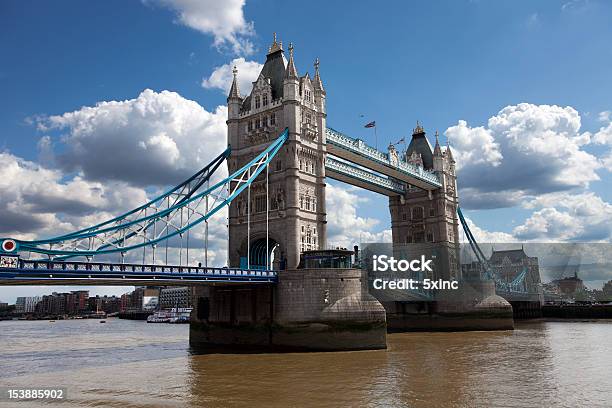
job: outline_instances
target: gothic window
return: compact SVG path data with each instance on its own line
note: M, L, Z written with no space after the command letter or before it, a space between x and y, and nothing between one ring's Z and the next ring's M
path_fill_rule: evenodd
M272 125L276 125L276 114L273 112L270 117L270 124Z
M259 195L257 196L256 196L254 201L255 207L255 212L265 212L266 210L266 196L264 195Z
M300 201L300 209L303 209L304 207L304 196L302 195L301 194L299 199ZM302 227L302 231L303 229L305 227Z
M432 232L428 232L427 235L427 240L428 242L432 242L434 241L433 234Z
M258 109L260 108L260 98L261 97L257 96L255 98L255 108Z
M261 128L265 127L266 120L265 117L261 117L260 120L260 126Z
M264 94L263 97L263 106L267 106L268 104L268 98L267 94Z
M255 119L255 128L258 129L260 128L260 123L259 119Z
M305 204L306 210L310 211L310 197L306 196L305 200Z
M412 219L415 220L419 220L423 219L423 207L417 206L412 209Z
M407 216L406 213L402 213L402 220L405 221L407 220Z
M282 163L279 158L279 160L276 161L276 165L275 170L277 171L281 171L282 169Z
M270 200L270 209L273 210L277 210L278 208L278 201L275 197L271 197Z
M248 124L248 131L251 131L253 128L253 121L249 121Z
M306 101L310 102L311 100L311 94L310 90L305 90L305 97Z
M303 171L304 169L304 164L302 160L301 159L299 164L300 168L300 171Z
M430 217L434 217L435 215L435 208L433 207L432 206L429 210L429 215Z
M312 120L312 117L310 113L306 113L305 116L305 123L307 124L311 124Z

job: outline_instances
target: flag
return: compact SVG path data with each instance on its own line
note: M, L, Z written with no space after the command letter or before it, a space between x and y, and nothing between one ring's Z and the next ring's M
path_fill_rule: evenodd
M373 121L368 123L363 127L367 128L371 128L376 126L376 125L375 121Z

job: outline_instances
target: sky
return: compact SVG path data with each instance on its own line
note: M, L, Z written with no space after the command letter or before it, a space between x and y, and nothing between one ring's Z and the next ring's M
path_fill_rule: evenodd
M0 236L29 239L69 232L138 206L152 194L198 170L225 148L226 97L235 64L244 94L258 74L275 31L286 47L292 41L299 75L313 71L313 61L319 57L321 75L327 91L328 126L381 147L410 135L418 119L431 137L437 129L444 144L448 138L457 162L460 202L479 241L609 242L612 235L612 74L612 3L603 0L481 1L476 0L385 2L376 7L366 1L308 3L254 0L202 0L64 1L44 2L4 0L0 4ZM385 198L331 181L327 198L330 243L347 246L357 242L384 241L390 239L388 207ZM225 263L225 228L221 219L213 232L212 260ZM0 300L13 301L16 296L51 292L51 288L0 288ZM91 288L96 293L121 293L129 288ZM378 140L363 124L376 120Z

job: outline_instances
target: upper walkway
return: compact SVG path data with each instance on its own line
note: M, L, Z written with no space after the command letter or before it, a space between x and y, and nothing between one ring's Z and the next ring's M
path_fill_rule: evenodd
M441 187L441 183L437 175L419 166L413 165L402 160L397 160L386 153L381 152L365 144L362 140L352 138L331 128L326 129L327 152L332 155L388 177L393 183L402 182L418 187L425 190L435 190Z

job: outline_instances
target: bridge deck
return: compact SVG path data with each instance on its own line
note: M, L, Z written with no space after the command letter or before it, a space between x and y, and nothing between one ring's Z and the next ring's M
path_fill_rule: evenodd
M327 152L340 158L354 163L377 172L381 174L415 186L427 190L435 190L442 187L437 175L422 168L405 162L400 159L397 163L393 163L388 154L379 151L367 145L361 140L352 138L328 127L326 130L326 140Z
M3 262L0 272L0 285L99 285L169 285L180 286L200 284L248 284L277 283L277 272L269 270L242 269L230 268L210 268L190 266L121 264L59 261L34 261L17 259L12 256L13 262L12 267L7 267L8 262Z
M352 164L341 161L330 155L326 156L325 168L327 177L353 185L381 194L389 196L395 196L405 194L405 185L399 181L370 172Z

